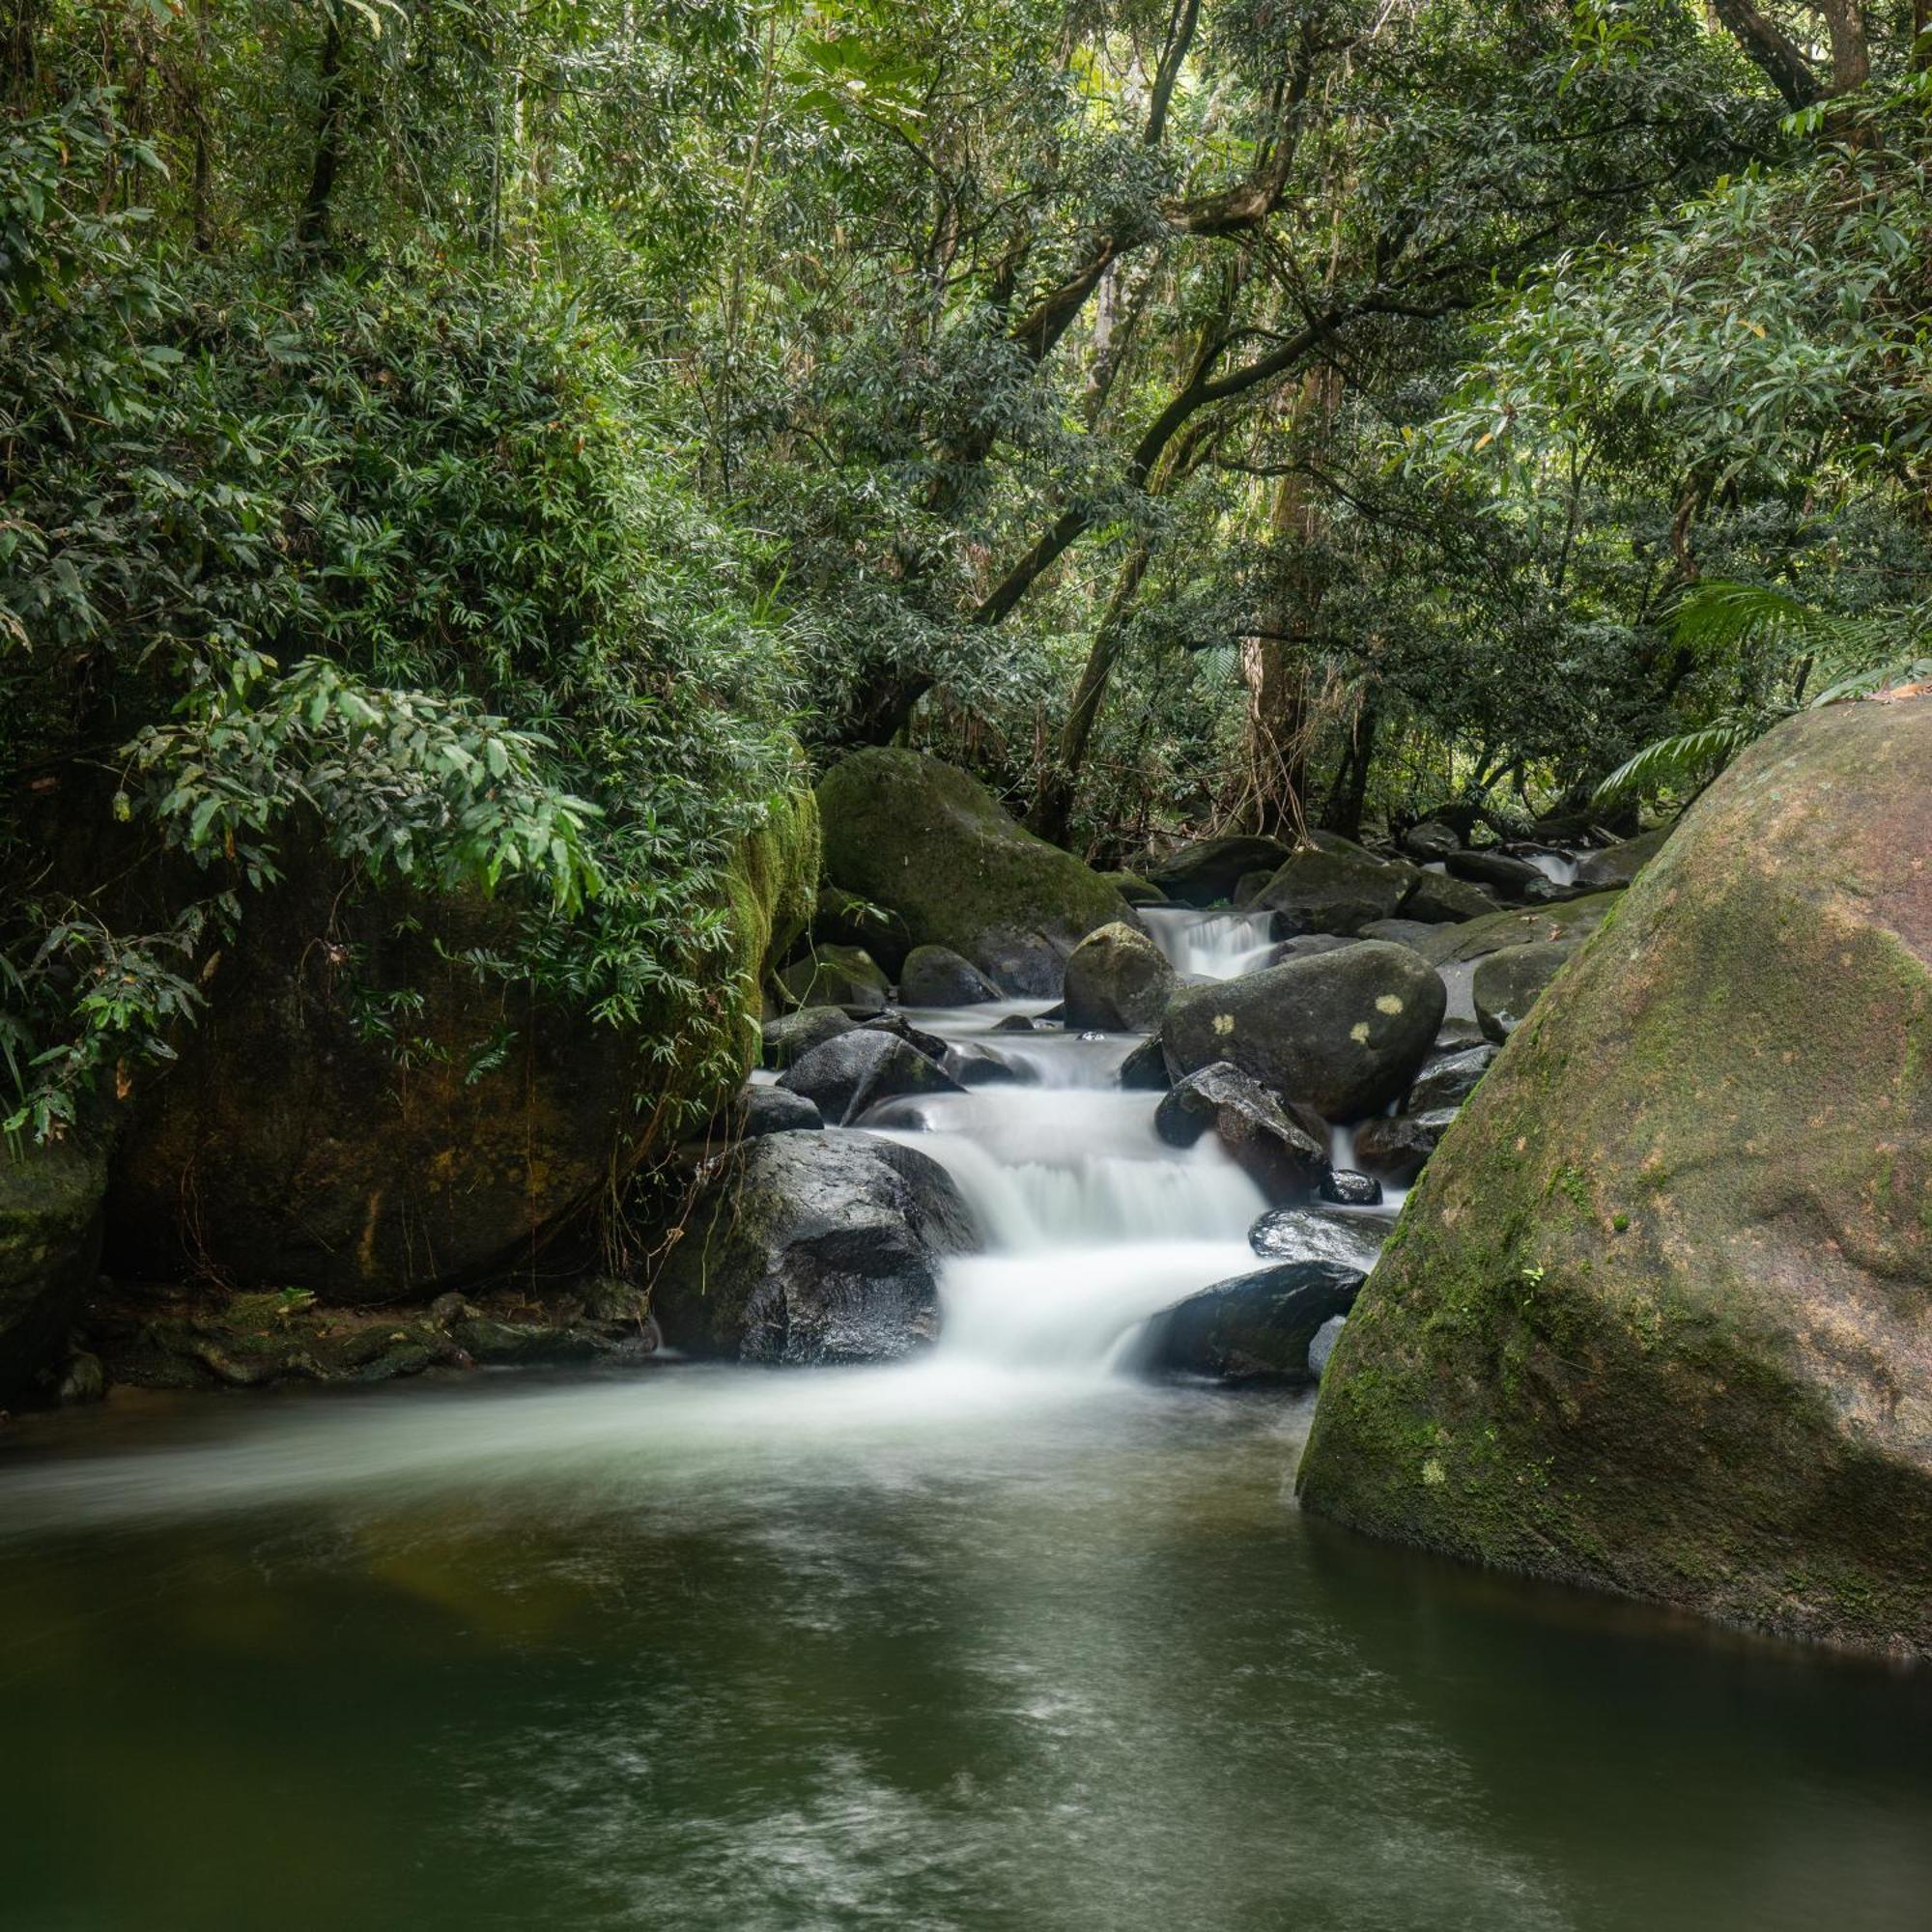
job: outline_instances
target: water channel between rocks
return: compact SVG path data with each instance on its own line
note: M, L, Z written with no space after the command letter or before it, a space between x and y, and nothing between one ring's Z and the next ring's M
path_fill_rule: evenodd
M1005 1061L1012 1080L883 1106L865 1124L917 1144L948 1167L981 1225L984 1251L948 1264L938 1347L903 1367L770 1373L692 1365L564 1377L513 1374L357 1394L133 1399L16 1428L0 1453L0 1811L8 1846L0 1914L7 1932L274 1927L1027 1928L1906 1928L1932 1924L1932 1685L1371 1546L1296 1514L1291 1484L1311 1400L1140 1380L1128 1362L1140 1323L1191 1291L1257 1265L1244 1237L1264 1200L1210 1141L1181 1152L1153 1135L1154 1096L1117 1086L1132 1037L992 1031L1035 1002L912 1013L919 1025ZM1211 977L1257 964L1266 932L1236 915L1151 922L1180 970Z

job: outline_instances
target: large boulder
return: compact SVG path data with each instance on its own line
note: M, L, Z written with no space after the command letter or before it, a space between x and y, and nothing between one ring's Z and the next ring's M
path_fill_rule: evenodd
M1578 885L1593 890L1629 886L1634 881L1638 871L1658 854L1669 834L1669 828L1657 830L1585 855L1578 862L1576 877Z
M899 914L914 944L947 946L961 953L1009 993L1050 996L1058 993L1065 958L1086 934L1122 915L1122 902L1110 885L1081 861L1022 830L979 781L957 768L909 751L874 747L852 753L829 770L818 786L827 876L844 890Z
M94 1277L100 1249L107 1163L94 1142L71 1137L44 1147L26 1145L14 1151L0 1146L0 1406L51 1398L57 1393L59 1365L67 1353L67 1337Z
M1462 848L1463 840L1454 828L1438 820L1431 819L1415 825L1403 835L1401 842L1405 852L1419 862L1441 861Z
M1412 889L1417 874L1411 866L1380 863L1365 852L1336 851L1313 845L1295 853L1280 867L1262 893L1251 903L1255 909L1271 911L1292 933L1354 934L1370 923L1392 918Z
M1065 981L1065 1023L1070 1028L1115 1031L1148 1031L1156 1026L1179 980L1175 970L1153 942L1142 931L1116 921L1082 940L1067 961Z
M837 1125L855 1122L877 1102L897 1096L960 1091L960 1086L935 1061L894 1033L861 1027L830 1038L800 1057L779 1078L780 1089L805 1096L818 1108L824 1120Z
M477 974L470 955L502 955L517 940L521 911L506 899L363 888L337 864L285 851L285 880L247 904L237 942L212 962L207 1011L179 1040L180 1059L136 1098L112 1158L106 1261L111 1274L157 1280L213 1277L238 1290L299 1288L334 1302L395 1302L544 1264L560 1271L614 1185L654 1149L668 1124L710 1119L738 1089L754 1056L761 976L805 928L819 864L815 805L810 793L773 800L767 823L742 842L721 881L727 933L705 974L711 1023L688 1002L671 999L623 1026L597 1021L583 1005L523 980Z
M1703 797L1500 1056L1431 1163L1331 1362L1299 1481L1307 1505L1366 1529L1503 1566L1650 1597L1749 1625L1886 1651L1932 1654L1932 701L1843 704L1798 715L1752 748Z
M1204 908L1233 898L1243 876L1261 870L1271 875L1291 855L1292 847L1275 838L1249 835L1233 835L1202 840L1187 846L1163 863L1146 868L1146 878L1175 902Z
M938 1277L945 1257L971 1251L977 1239L970 1213L947 1172L925 1154L870 1134L836 1130L770 1135L748 1144L707 1190L652 1285L651 1306L668 1344L691 1353L775 1364L847 1363L897 1359L931 1342L938 1329Z
M1328 1120L1345 1121L1372 1114L1403 1094L1429 1052L1447 1004L1441 978L1414 951L1381 942L1364 942L1334 952L1293 960L1231 980L1182 989L1168 1007L1159 1037L1175 1078L1228 1060L1272 1094L1311 1105Z
M1500 949L1478 961L1471 984L1476 1018L1487 1037L1501 1044L1521 1023L1576 949L1567 943L1538 943Z
M1309 1366L1309 1348L1318 1330L1333 1316L1349 1314L1365 1280L1362 1272L1338 1262L1312 1260L1283 1263L1212 1285L1153 1319L1147 1327L1138 1356L1144 1366L1157 1373L1202 1376L1228 1382L1303 1384L1318 1378Z
M1181 1078L1162 1099L1155 1112L1155 1131L1167 1144L1188 1148L1211 1128L1224 1148L1273 1202L1305 1201L1330 1175L1325 1138L1316 1135L1248 1076L1224 1061Z
M923 945L913 948L903 963L899 984L900 998L913 1007L947 1008L994 1002L1000 998L1000 989L969 960L947 946Z

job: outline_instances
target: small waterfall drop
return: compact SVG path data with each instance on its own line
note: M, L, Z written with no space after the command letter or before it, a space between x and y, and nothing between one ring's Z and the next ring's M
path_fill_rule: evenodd
M1196 980L1224 980L1238 977L1261 967L1272 947L1273 916L1267 912L1216 911L1204 913L1190 908L1152 906L1138 909L1150 936L1179 975Z

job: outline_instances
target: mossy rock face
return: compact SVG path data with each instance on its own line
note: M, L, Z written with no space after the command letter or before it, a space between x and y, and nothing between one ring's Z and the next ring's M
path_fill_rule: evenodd
M648 1027L622 1033L519 982L478 978L460 958L470 948L499 952L510 930L506 909L475 896L346 891L339 867L310 863L252 907L209 985L210 1010L181 1040L181 1058L138 1101L114 1154L109 1211L109 1268L131 1279L218 1279L235 1288L298 1288L335 1302L390 1303L554 1264L624 1174L653 1153L673 1100L702 1120L735 1094L758 1052L758 987L771 955L801 933L810 913L819 861L814 800L807 793L771 800L764 825L744 839L724 883L730 937L710 996L721 1029L702 1041L680 1030L668 1059Z
M1065 1022L1074 1029L1095 1028L1112 1031L1147 1031L1156 1027L1179 980L1173 968L1151 940L1142 931L1116 921L1082 940L1067 962L1065 985Z
M888 1005L890 986L882 968L861 948L829 944L816 946L781 970L775 978L781 996L801 1008L818 1007L882 1012Z
M962 770L909 751L876 747L852 753L826 773L818 787L827 878L846 891L899 914L915 945L944 945L960 953L1008 992L1046 996L1058 993L1065 959L1086 934L1122 915L1122 901L1110 884L1081 861L1022 830L982 785Z
M1445 925L1419 944L1421 952L1438 968L1478 960L1505 948L1532 944L1577 944L1593 932L1618 905L1622 893L1612 891L1591 895L1549 906L1498 911L1453 925Z
M16 1155L0 1146L0 1404L51 1399L57 1392L57 1369L82 1297L93 1279L99 1253L106 1171L104 1158L95 1144L72 1137L48 1147L23 1146Z
M1368 1530L1514 1569L1605 1586L1755 1626L1884 1651L1932 1654L1932 702L1840 705L1792 719L1750 751L1702 799L1499 1056L1427 1168L1330 1363L1298 1484L1307 1506Z

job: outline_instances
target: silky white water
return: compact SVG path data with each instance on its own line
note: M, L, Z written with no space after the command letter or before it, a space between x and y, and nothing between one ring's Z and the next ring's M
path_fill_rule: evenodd
M1138 909L1149 935L1179 975L1191 980L1222 980L1238 977L1262 967L1272 948L1272 915L1266 912L1199 912L1188 908L1151 906Z

